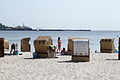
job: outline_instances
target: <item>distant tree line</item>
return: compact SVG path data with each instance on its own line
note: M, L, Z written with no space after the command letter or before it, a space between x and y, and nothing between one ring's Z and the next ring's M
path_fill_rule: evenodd
M29 27L22 25L24 26L19 26L21 25L14 27L10 27L6 26L1 23L0 24L0 30L31 30L33 29Z

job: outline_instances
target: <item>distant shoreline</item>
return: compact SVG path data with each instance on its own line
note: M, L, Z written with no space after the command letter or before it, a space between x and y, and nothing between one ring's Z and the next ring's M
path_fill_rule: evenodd
M66 29L38 29L40 30L34 29L30 30L26 30L14 29L16 30L10 29L1 29L0 31L92 31L90 30L78 30Z

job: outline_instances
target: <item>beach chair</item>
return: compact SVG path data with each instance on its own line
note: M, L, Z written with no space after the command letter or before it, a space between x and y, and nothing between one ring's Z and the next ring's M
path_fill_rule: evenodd
M4 40L4 52L8 52L9 50L9 41L8 40Z
M103 53L114 53L114 39L112 38L110 39L101 39L100 42L100 52Z
M90 60L90 50L89 43L89 39L85 38L79 38L77 39L73 39L73 50L72 57L72 61L76 61L79 62L77 61L82 62L89 62Z
M31 38L29 37L30 38L25 38L21 39L21 52L30 52L31 48L30 50L30 46L29 42Z
M0 57L4 57L4 38L0 38Z
M41 36L37 37L34 41L35 53L38 53L40 58L54 58L55 56L55 52L51 50L50 49L50 45L53 45L52 40L53 39L49 36Z

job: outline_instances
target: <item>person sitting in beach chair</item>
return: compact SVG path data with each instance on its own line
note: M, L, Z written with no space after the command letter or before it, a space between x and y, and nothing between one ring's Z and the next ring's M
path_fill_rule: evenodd
M50 45L49 48L49 50L51 50L55 52L57 47L54 45Z
M65 55L67 52L64 47L63 49L60 53L61 55Z
M10 56L12 54L12 50L14 55L15 53L15 44L14 42L11 46Z

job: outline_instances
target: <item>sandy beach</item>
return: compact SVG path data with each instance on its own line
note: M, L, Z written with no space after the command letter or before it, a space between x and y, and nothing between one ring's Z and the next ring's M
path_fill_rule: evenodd
M32 53L23 53L23 55L7 56L0 58L0 80L120 80L120 61L116 59L118 58L117 54L113 54L99 53L91 53L90 60L90 62L80 62L74 63L76 62L71 62L71 56L65 56L57 55L58 58L44 59L32 59Z

